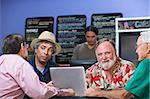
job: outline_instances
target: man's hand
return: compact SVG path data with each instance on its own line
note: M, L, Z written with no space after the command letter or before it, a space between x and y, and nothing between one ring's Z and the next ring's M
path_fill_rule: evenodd
M86 96L91 96L104 97L111 99L121 99L122 94L126 91L122 88L112 90L108 91L98 89L94 89L90 87L90 88L87 89L85 93Z
M57 96L75 96L75 91L72 89L59 89L58 92Z
M48 86L53 87L54 87L53 82L54 81L51 81L47 83Z
M91 88L88 88L85 92L85 96L103 96L103 92L100 91L102 90L96 90L90 87Z

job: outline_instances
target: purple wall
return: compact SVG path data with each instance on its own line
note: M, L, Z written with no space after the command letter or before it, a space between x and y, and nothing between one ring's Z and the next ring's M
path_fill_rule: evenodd
M2 42L1 44L3 38L7 35L11 33L18 32L24 34L25 24L25 19L28 17L50 16L52 16L54 17L54 33L56 29L56 20L57 16L62 15L68 15L81 14L85 14L87 18L87 25L89 25L91 21L91 15L94 13L110 13L119 12L123 13L124 17L139 17L146 16L150 15L150 10L149 12L150 7L147 5L150 5L150 4L149 0L73 0L75 1L71 0L1 0L0 2L1 6L0 11L0 23L1 21L0 30L0 37L1 35L0 44L0 48L2 44ZM0 52L1 54L1 50Z
M2 9L1 0L0 3L0 39L1 37L2 34L1 29L1 22L2 24L1 19L2 13ZM1 53L1 49L2 41L0 40L0 55Z
M148 14L150 17L150 0L148 0Z

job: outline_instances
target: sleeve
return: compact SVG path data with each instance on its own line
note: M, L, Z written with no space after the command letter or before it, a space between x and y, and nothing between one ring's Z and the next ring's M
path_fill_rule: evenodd
M150 64L148 64L150 63L146 64L143 62L141 62L138 67L134 73L132 78L130 79L125 88L126 90L138 97L142 97L147 91L145 91L145 88L149 89L149 84L150 83L149 79L150 81L149 76L150 76L149 73L150 71L149 66Z
M89 86L90 83L90 72L87 68L86 73L86 81Z
M16 80L19 85L25 93L26 94L30 97L38 99L42 99L49 98L57 94L57 89L54 87L47 86L46 83L42 82L40 82L38 77L36 73L34 71L31 65L27 62L26 62L24 63L23 63L21 67L18 70L18 72Z
M127 65L122 68L124 69L123 72L124 72L123 75L123 81L125 87L126 85L129 80L129 78L130 80L135 70L135 65L133 63L129 62L127 63L129 64L125 64Z
M91 67L87 69L85 73L86 75L86 81L88 86L91 86L93 81L92 80L93 75L92 74L93 64Z
M71 59L74 60L78 59L79 46L78 44L74 49L73 51L73 55Z

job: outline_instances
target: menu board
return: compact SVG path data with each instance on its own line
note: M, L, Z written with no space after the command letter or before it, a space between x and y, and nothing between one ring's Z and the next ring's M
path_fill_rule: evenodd
M56 62L59 63L63 64L64 62L65 64L69 63L69 59L70 61L73 53L73 51L74 47L78 44L85 42L85 36L84 32L86 27L86 16L84 15L72 15L70 16L58 16L57 19L57 30L56 35L57 41L61 46L62 48L61 53L59 53L56 57Z
M29 45L31 43L33 39L38 37L43 31L48 31L53 32L53 30L54 18L52 17L30 17L32 18L28 18L26 19L25 32L25 36L28 43ZM31 58L34 53L34 51L29 50L29 60Z
M124 16L120 13L108 13L104 14L93 14L92 17L91 24L96 27L97 27L99 32L98 37L98 39L107 38L111 39L115 41L115 18L123 17Z

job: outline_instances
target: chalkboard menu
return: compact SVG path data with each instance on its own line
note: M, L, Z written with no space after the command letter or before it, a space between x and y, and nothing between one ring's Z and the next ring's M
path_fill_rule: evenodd
M59 63L65 63L65 64L69 63L70 58L71 59L73 51L73 48L78 44L85 42L85 36L84 31L86 27L86 16L84 15L73 15L69 16L58 16L57 19L57 30L56 34L57 42L61 45L62 49L61 53L56 56L56 62Z
M40 34L41 33L44 31L48 31L53 32L53 31L54 18L52 17L30 17L32 18L27 18L26 21L25 32L25 36L28 43L30 44L34 38L37 38ZM34 52L34 51L29 50L29 60L31 58Z
M118 18L124 16L120 13L108 13L104 14L93 14L92 17L91 24L98 28L99 32L98 37L98 39L104 38L108 38L114 40L115 42L115 18Z

